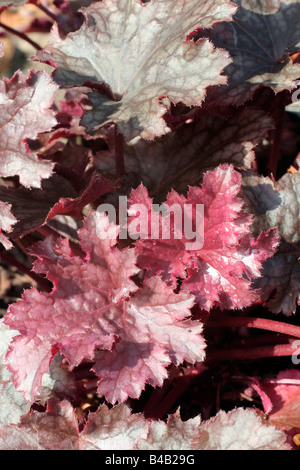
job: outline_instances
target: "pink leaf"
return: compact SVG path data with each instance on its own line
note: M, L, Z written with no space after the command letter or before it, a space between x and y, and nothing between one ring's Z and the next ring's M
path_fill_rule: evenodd
M117 227L110 226L106 217L94 212L87 218L84 228L79 231L82 249L87 253L85 260L73 254L65 239L54 243L50 238L37 244L33 252L39 259L35 264L35 272L45 272L54 285L53 291L49 294L39 292L35 289L25 291L22 301L13 304L5 317L5 323L14 329L19 330L20 335L15 337L11 345L11 350L8 354L9 369L14 372L14 380L17 387L32 401L39 390L43 374L48 371L52 357L60 349L73 367L78 364L85 358L93 359L95 347L110 349L114 343L114 334L119 332L110 318L120 310L118 302L137 289L136 285L129 278L137 272L134 253L130 248L120 251L114 247L118 231Z
M94 370L101 379L99 385L99 393L103 393L110 402L125 401L128 396L138 398L146 383L149 383L154 386L161 385L167 376L166 366L172 363L180 365L184 361L191 363L204 360L205 343L201 335L202 331L202 323L188 319L194 300L193 296L186 293L176 294L157 277L153 277L145 282L143 289L139 290L124 308L123 327L121 339L115 346L112 352L105 352L95 365Z
M300 429L300 403L299 399L300 393L300 371L296 369L290 369L279 373L277 377L273 379L260 380L260 387L268 396L272 403L272 409L268 414L270 422L278 428L285 430L289 430L292 428L296 428Z
M23 300L11 305L4 322L21 333L13 339L7 358L8 369L13 373L15 386L31 401L39 391L43 374L48 371L50 362L59 349L73 368L84 359L93 360L96 347L99 351L95 357L97 359L94 369L100 379L99 391L111 402L124 401L129 396L138 398L146 383L160 385L167 376L166 367L172 363L203 361L205 344L201 334L202 323L188 319L195 298L187 293L176 294L158 278L149 279L140 290L130 278L138 272L134 251L129 248L121 251L115 246L119 228L108 222L107 217L97 212L91 212L79 234L81 248L86 254L85 259L74 255L65 239L54 243L51 239L38 243L32 251L38 258L34 266L36 272L45 272L55 286L50 294L39 292L35 289L24 291Z
M35 139L39 133L49 131L56 123L54 112L49 108L52 106L58 87L51 80L46 72L38 71L31 71L27 79L23 76L22 72L17 72L10 81L5 77L0 84L0 108L1 112L0 117L1 132L0 155L0 175L4 177L15 176L19 176L20 183L27 187L40 187L42 179L49 178L52 173L53 163L45 160L39 160L38 156L30 151L26 143L26 139Z
M29 411L31 404L26 400L24 398L21 393L17 392L12 382L10 373L5 365L5 357L7 353L9 345L13 337L19 333L11 329L6 325L3 324L3 319L0 320L0 333L1 337L0 348L0 424L3 425L17 424L20 420L21 416L25 414Z
M183 289L195 295L200 307L207 310L216 304L223 308L242 308L249 305L258 298L258 293L250 288L252 280L260 276L260 270L263 262L273 254L278 242L276 231L271 231L262 234L256 239L251 235L250 228L252 217L244 212L242 200L238 197L241 189L241 175L230 166L223 165L205 174L202 187L191 187L186 198L173 191L167 197L166 204L170 209L174 203L182 208L183 213L186 205L204 205L204 235L203 246L198 249L187 249L187 239L184 232L176 240L176 232L172 219L170 225L166 218L151 210L152 200L148 197L147 190L142 186L131 193L129 215L134 209L133 204L142 204L147 208L146 221L144 231L148 229L149 215L161 223L161 229L169 224L171 228L171 237L167 239L160 238L156 240L151 238L148 230L146 234L139 230L141 239L136 242L139 267L148 270L148 275L161 274L164 280L174 285L178 276L183 278ZM197 228L195 233L200 234L201 227L197 225L197 220L193 214L192 221ZM132 215L128 227L130 232L133 226L134 215Z

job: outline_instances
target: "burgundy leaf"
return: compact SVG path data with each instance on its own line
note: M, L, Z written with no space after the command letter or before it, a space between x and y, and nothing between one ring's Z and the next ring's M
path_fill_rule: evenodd
M22 187L12 188L0 187L0 199L7 202L12 208L12 212L16 218L16 223L12 228L10 236L14 240L29 233L44 224L51 209L59 200L65 196L72 196L76 199L76 194L71 184L63 178L57 175L54 175L47 180L44 180L41 184L41 188L35 188L31 189Z
M75 198L62 198L52 207L47 216L47 221L59 214L64 214L75 217L79 219L83 217L82 213L82 209L87 205L95 201L102 196L110 192L114 189L104 177L97 173L94 173L88 185L79 197Z
M261 289L261 297L268 309L274 313L283 313L288 316L296 312L296 308L300 301L300 248L299 244L300 236L299 220L300 216L300 173L297 172L293 174L287 173L278 181L274 182L269 178L263 177L253 173L246 173L243 179L243 190L251 210L255 215L251 229L256 233L273 228L277 228L282 240L281 245L273 257L264 263L261 277L255 281L254 287Z
M295 82L300 76L300 64L294 64L290 56L300 50L300 35L298 25L300 10L300 5L298 1L286 1L234 0L239 7L231 23L224 22L215 25L212 29L200 33L200 37L207 37L212 40L216 47L228 50L234 61L226 69L226 74L228 78L228 87L223 86L209 90L207 99L210 103L239 105L250 99L257 88L262 85L269 86L277 92L287 89L291 90L295 87Z
M255 158L255 147L267 134L273 127L273 120L264 112L256 108L249 107L245 110L239 110L227 118L205 112L199 112L193 121L183 125L174 131L152 141L140 139L133 143L127 144L124 149L125 156L126 180L134 187L142 182L152 194L165 194L172 188L178 191L186 191L188 185L198 184L202 177L204 171L224 163L232 164L238 168L250 168ZM104 157L104 151L98 154L97 160L99 171L108 171L115 169L115 156L111 152L110 161Z

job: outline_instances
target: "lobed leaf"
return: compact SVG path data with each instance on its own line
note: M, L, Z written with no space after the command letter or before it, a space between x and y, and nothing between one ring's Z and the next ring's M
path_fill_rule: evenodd
M126 172L126 182L135 188L141 182L147 187L148 191L157 195L165 194L172 188L178 191L185 192L188 186L199 184L204 172L221 164L231 164L238 168L250 168L255 158L255 148L274 126L273 120L264 112L256 108L249 107L245 110L238 110L227 117L223 117L200 110L194 119L169 133L152 141L137 139L125 145L124 150L124 157ZM100 171L114 170L115 165L115 159L112 151L110 159L104 158L104 151L98 154L97 166Z
M26 144L26 139L35 139L39 133L49 131L56 123L55 114L51 109L58 87L52 81L46 72L38 71L31 71L26 79L19 70L10 81L4 77L0 85L0 122L1 130L0 153L0 177L18 176L22 186L40 188L42 179L50 178L54 164L46 160L40 160L36 154L31 152Z
M160 385L167 376L166 367L172 363L178 364L184 361L194 362L203 360L205 344L201 335L202 323L188 319L195 297L186 293L176 294L158 278L148 280L140 290L130 278L138 272L134 250L130 248L120 250L115 246L119 228L108 222L107 216L92 211L79 231L80 246L85 254L84 258L74 255L66 240L53 242L50 238L38 243L32 251L38 258L34 267L36 272L45 272L54 285L52 293L41 293L34 289L25 291L22 301L12 304L3 322L21 333L13 339L7 358L7 364L17 389L23 392L26 399L33 401L40 390L43 376L48 371L52 358L59 351L65 356L72 368L85 359L95 360L94 370L100 379L99 390L112 403L125 401L128 396L138 398L146 383ZM100 353L95 355L96 348Z
M293 63L291 56L300 50L300 37L298 25L300 10L300 4L298 0L280 2L276 0L235 0L238 9L231 22L218 23L210 30L200 33L198 37L208 37L216 47L227 49L234 61L226 67L226 74L228 78L228 87L223 86L219 88L215 87L208 91L208 101L218 103L240 105L251 98L256 89L261 86L270 86L276 93L285 90L293 90L296 81L300 75L300 65Z
M297 306L300 302L300 249L299 245L300 229L299 221L300 215L299 195L300 191L300 173L286 173L279 181L274 182L269 178L263 177L253 173L248 173L243 178L243 190L247 201L255 215L251 229L256 233L273 228L277 228L282 241L277 251L272 258L264 263L261 277L255 281L254 287L260 289L261 297L268 309L274 313L283 313L288 316L296 312Z
M79 31L69 34L65 40L61 40L57 29L53 29L53 38L42 52L36 54L36 60L48 61L56 67L54 77L59 84L68 87L81 85L87 83L98 85L89 96L94 108L83 117L82 123L89 133L107 123L115 122L127 141L139 135L145 138L150 139L166 133L168 129L163 118L166 108L158 99L166 95L173 103L183 102L189 106L201 105L205 96L207 86L227 83L225 77L221 75L222 69L231 62L226 51L216 50L208 40L202 40L196 43L186 40L188 35L197 28L209 28L218 21L229 21L235 10L234 5L227 0L221 2L200 0L154 0L143 4L136 0L106 0L91 5L83 10L86 19ZM110 92L106 93L99 93L99 85Z
M239 197L242 182L240 174L228 165L222 165L214 170L205 174L202 187L190 187L187 197L181 196L174 191L170 192L165 205L170 208L179 206L183 213L188 205L193 206L204 205L203 227L201 218L197 219L195 213L188 216L196 234L203 230L203 245L189 249L187 243L192 241L185 236L185 227L182 231L182 236L177 236L175 222L152 210L152 201L143 185L131 192L129 213L134 204L143 204L148 210L145 216L147 227L149 217L158 218L161 225L161 234L153 239L149 230L146 234L139 230L140 240L136 240L139 267L147 270L149 276L160 274L167 283L175 284L178 277L183 279L182 288L196 296L200 308L208 310L217 304L221 309L242 308L249 305L258 298L258 293L251 288L251 280L260 276L260 270L264 261L272 255L279 241L274 231L265 232L256 239L251 236L250 227L252 219L251 215L244 211L243 202ZM166 239L162 234L164 225L169 225L171 236ZM144 215L137 218L143 220ZM129 231L133 224L129 223Z

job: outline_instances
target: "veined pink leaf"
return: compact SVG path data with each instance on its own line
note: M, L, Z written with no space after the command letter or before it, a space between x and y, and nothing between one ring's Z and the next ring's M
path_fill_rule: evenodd
M104 352L96 363L93 369L101 379L99 384L98 391L106 396L107 400L113 403L125 401L129 397L138 398L147 382L154 386L161 385L168 375L165 367L173 363L177 365L186 361L190 363L201 362L204 358L205 343L201 334L203 327L201 322L189 320L190 310L194 303L194 297L186 293L176 294L157 277L153 277L145 282L144 286L124 307L124 316L117 321L122 323L119 328L123 330L121 338L112 351Z
M22 394L16 390L12 380L11 373L5 365L5 357L9 349L9 346L14 336L19 334L18 330L13 330L3 323L3 318L0 321L0 415L0 426L4 426L14 424L19 424L23 415L28 413L31 407L30 401L25 400ZM77 398L83 393L80 383L76 382L73 375L65 368L61 368L62 356L57 353L51 364L49 374L44 374L43 379L41 393L38 397L38 402L43 403L52 398L67 399L71 400Z
M4 322L21 333L13 339L7 358L7 364L17 389L23 392L27 399L32 400L39 392L43 375L47 371L54 355L59 349L73 368L84 359L96 360L94 370L100 379L99 390L113 403L126 400L128 396L138 398L146 383L160 386L167 375L166 367L172 363L179 364L185 361L193 363L204 359L205 344L202 335L202 323L189 320L190 310L194 302L194 296L187 293L176 294L158 278L149 279L141 289L129 278L138 272L134 250L129 248L121 251L115 247L118 227L109 223L106 216L97 212L91 212L79 234L81 248L86 254L84 259L73 254L66 240L54 242L50 239L38 243L32 251L38 258L34 266L35 272L45 272L54 285L52 293L41 293L34 289L24 291L23 300L12 305L5 317ZM95 357L95 349L100 350Z
M153 0L143 4L137 0L129 2L125 0L106 0L94 4L83 10L86 20L79 31L69 34L64 41L60 39L57 28L53 30L53 37L44 50L36 54L36 60L48 61L57 67L54 76L58 83L68 87L84 84L90 82L109 88L109 96L94 91L89 96L93 104L93 110L84 116L82 123L90 132L106 123L115 122L128 141L139 135L149 139L166 133L168 129L163 118L166 108L158 99L165 96L174 103L183 102L189 106L200 105L205 97L207 86L227 83L221 72L231 61L226 51L216 50L208 40L201 40L196 44L185 39L197 28L209 28L218 21L229 21L237 8L229 1L183 0Z
M96 213L92 213L79 233L82 248L87 255L85 260L73 254L66 239L54 243L50 238L37 244L33 252L39 258L35 265L35 272L45 272L54 285L53 291L49 294L39 292L35 289L25 291L22 301L13 304L5 317L5 323L19 331L20 335L15 337L11 345L11 350L8 354L9 369L14 372L15 385L32 401L40 389L43 374L49 370L50 363L55 353L59 350L66 356L72 366L78 365L84 358L93 359L95 348L110 349L116 340L114 335L119 333L111 319L115 310L120 311L119 301L138 288L130 279L138 270L135 265L135 256L132 249L119 250L114 247L118 233L117 227L110 226L106 217Z
M149 231L145 234L140 233L141 239L136 242L139 266L148 271L149 276L159 274L168 282L174 284L179 276L183 279L182 288L194 294L201 308L209 310L212 306L217 305L223 308L242 308L249 305L257 299L258 293L250 288L252 279L260 276L260 270L263 262L273 254L278 242L276 231L271 231L262 234L256 239L251 236L250 228L252 217L244 211L244 205L242 199L238 197L241 190L241 175L230 166L222 165L214 170L205 174L202 187L190 187L187 197L181 196L174 191L170 192L165 203L170 208L176 204L184 211L187 205L204 205L204 235L203 246L198 249L187 249L188 240L183 229L182 236L178 237L174 228L174 222L169 223L167 218L153 211L151 206L152 202L145 188L141 186L132 192L130 200L129 215L135 204L143 204L148 210L146 215L148 224L149 214L160 221L162 227L168 223L171 229L171 239L165 239L161 236L154 240ZM198 222L193 214L191 218L194 223L194 230L200 231L201 227L196 225ZM132 225L130 220L128 227L130 232Z
M55 114L51 109L58 87L50 78L46 72L38 71L30 71L27 80L21 72L17 72L10 81L5 77L0 84L0 122L1 130L0 153L0 176L6 177L13 176L18 176L21 184L26 187L40 187L42 179L50 178L54 164L46 160L40 160L37 155L31 152L26 144L26 139L35 139L39 133L49 131L56 123Z

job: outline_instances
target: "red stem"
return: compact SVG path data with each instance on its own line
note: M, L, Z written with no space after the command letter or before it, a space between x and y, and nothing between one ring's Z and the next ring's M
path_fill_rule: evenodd
M0 22L0 27L1 27L10 33L15 35L19 37L27 42L31 45L38 50L40 50L42 49L36 42L31 39L25 34L14 29Z
M224 316L212 321L208 321L205 326L212 327L244 327L261 329L283 334L295 337L300 338L300 327L293 325L281 322L261 318L241 317L230 317Z
M240 360L244 360L259 359L273 357L279 357L292 356L295 352L295 347L291 344L285 344L283 345L265 346L261 347L247 348L241 348L226 350L212 350L207 352L207 362L224 361Z
M18 269L25 274L26 274L31 277L34 281L36 281L43 291L47 292L51 292L52 288L52 284L46 279L39 275L33 272L26 266L22 263L18 261L7 253L0 252L0 258L4 261L11 265L15 266Z

